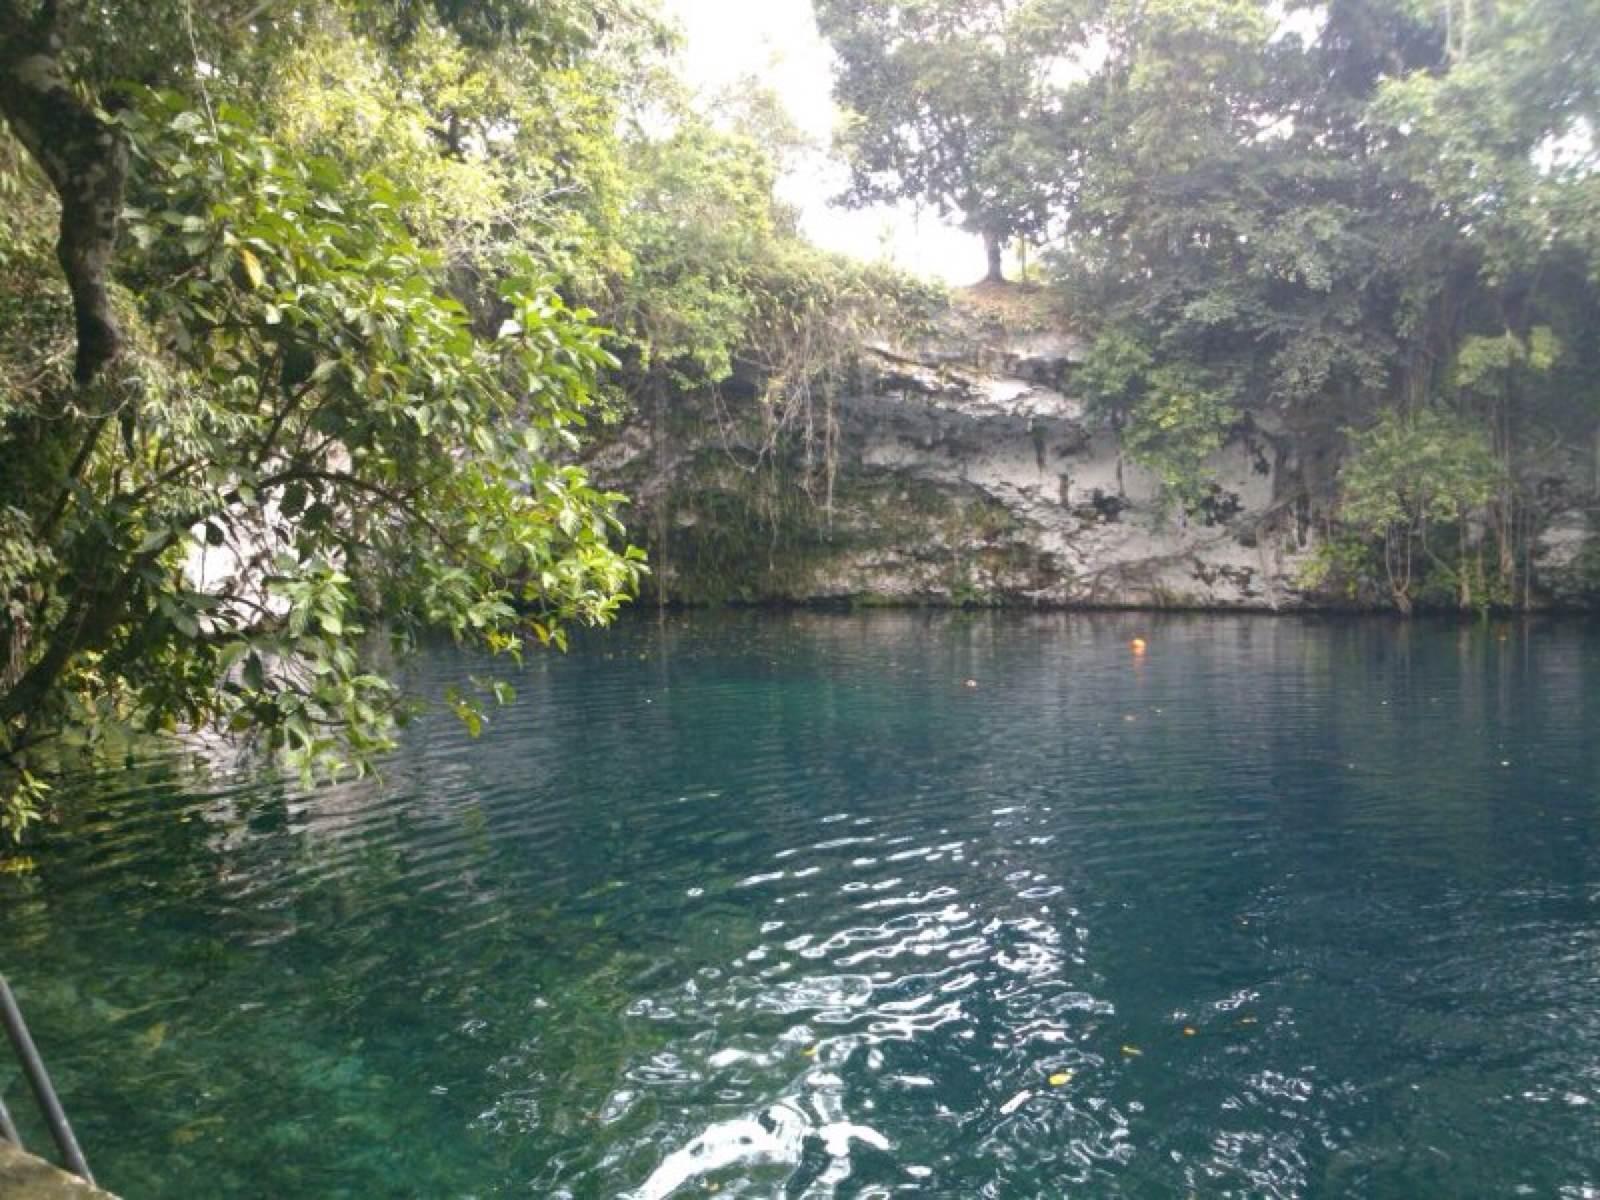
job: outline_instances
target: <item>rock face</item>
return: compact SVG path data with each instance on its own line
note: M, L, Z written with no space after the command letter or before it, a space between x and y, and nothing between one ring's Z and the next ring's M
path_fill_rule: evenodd
M1299 602L1295 578L1308 544L1275 506L1280 468L1278 449L1258 430L1246 429L1215 458L1218 489L1210 512L1187 518L1161 504L1159 480L1123 457L1115 435L1091 424L1082 404L1066 391L1077 347L1064 337L1048 343L1036 337L998 344L988 369L906 362L879 348L876 388L842 406L844 459L849 471L904 481L905 501L920 487L950 498L966 518L933 523L922 541L844 557L819 574L814 592L820 595L867 595L914 599L992 599L1056 605L1173 605L1276 608Z
M1126 458L1114 432L1090 417L1071 384L1084 347L1070 335L1049 329L1016 333L967 321L948 324L917 346L870 346L858 384L804 421L813 431L802 450L792 428L788 443L775 439L752 386L706 400L679 400L660 440L646 424L627 427L591 463L597 477L634 497L633 536L648 546L670 598L693 601L991 604L1281 610L1381 605L1381 594L1319 589L1308 583L1330 513L1343 437L1332 414L1282 414L1263 408L1247 413L1208 464L1216 485L1195 514L1164 503L1158 478ZM1557 506L1541 514L1533 551L1535 604L1592 608L1600 598L1600 524L1596 520L1594 433L1552 453L1541 490Z

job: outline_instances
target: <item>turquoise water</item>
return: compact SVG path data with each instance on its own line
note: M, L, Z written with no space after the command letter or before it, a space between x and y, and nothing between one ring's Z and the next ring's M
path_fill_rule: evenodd
M0 951L101 1181L134 1199L150 1197L526 1197L1595 1196L1600 1173L1600 630L1564 623L1470 626L1250 618L884 614L641 618L516 675L521 698L474 744L445 718L414 726L381 780L309 794L268 774L174 758L82 787L91 798L36 851L33 874L0 877ZM431 688L486 668L441 651L417 666ZM31 1116L7 1063L0 1081L18 1116Z

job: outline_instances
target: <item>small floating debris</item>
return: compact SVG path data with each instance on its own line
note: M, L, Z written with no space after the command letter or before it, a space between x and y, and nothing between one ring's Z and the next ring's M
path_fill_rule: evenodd
M969 689L975 689L979 686L977 681L973 678L969 678L964 681L963 686Z
M1147 648L1147 641L1142 637L1135 636L1129 643L1129 647L1136 656L1144 654Z
M1142 1057L1143 1051L1137 1047L1126 1044L1120 1047L1122 1054L1129 1057Z
M1070 1082L1073 1078L1073 1072L1069 1070L1057 1072L1049 1076L1048 1083L1053 1087L1060 1087Z
M1190 1026L1184 1026L1182 1032L1184 1037L1193 1037L1197 1035L1197 1028Z
M1030 1090L1024 1089L1003 1104L999 1110L1000 1115L1005 1116L1012 1114L1031 1098L1032 1094Z

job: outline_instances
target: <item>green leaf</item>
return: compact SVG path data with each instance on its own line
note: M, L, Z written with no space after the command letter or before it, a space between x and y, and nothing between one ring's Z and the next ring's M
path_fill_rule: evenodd
M149 531L140 542L135 553L141 556L148 554L164 546L170 539L170 530L162 528L156 528Z

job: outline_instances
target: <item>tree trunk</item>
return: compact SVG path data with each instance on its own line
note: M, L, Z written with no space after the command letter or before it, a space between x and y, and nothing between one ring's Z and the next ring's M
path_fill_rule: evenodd
M122 341L110 303L107 280L119 222L128 164L127 144L120 130L79 98L63 72L57 0L46 0L33 20L26 20L22 0L0 1L0 113L38 164L57 193L62 208L57 254L73 298L77 347L75 378L80 385L89 383L118 352Z
M996 234L986 231L982 234L987 260L987 271L984 282L997 283L1005 282L1002 267L1003 240Z

